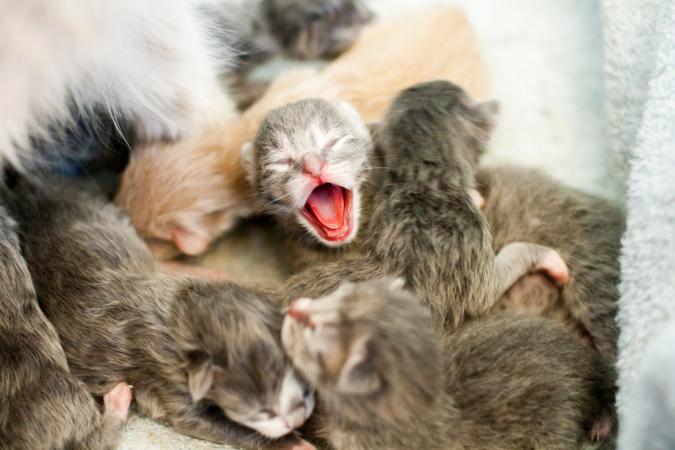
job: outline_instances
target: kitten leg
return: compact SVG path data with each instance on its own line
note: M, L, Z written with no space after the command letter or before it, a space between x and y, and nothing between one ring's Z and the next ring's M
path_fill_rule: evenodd
M109 414L113 415L123 422L127 420L129 408L132 398L132 393L131 386L125 383L120 382L109 392L103 396L106 415Z
M494 264L495 274L492 294L494 299L498 299L521 277L531 271L543 270L555 281L560 284L565 284L570 277L566 263L556 251L548 247L536 244L517 242L505 245L495 257Z

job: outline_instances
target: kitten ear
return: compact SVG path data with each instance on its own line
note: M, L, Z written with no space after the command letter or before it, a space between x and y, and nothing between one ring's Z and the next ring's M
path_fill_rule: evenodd
M251 141L247 141L247 142L243 144L240 151L241 155L241 161L242 167L246 175L247 180L251 186L255 186L255 177L256 173L255 166L255 147Z
M192 256L198 255L206 251L211 241L209 234L205 227L201 226L197 220L192 220L179 225L174 222L168 226L169 233L173 242L182 253Z
M365 335L352 344L349 355L341 371L336 384L337 391L343 394L352 395L368 395L380 389L382 385L382 380L377 372L373 362L373 356L368 348L369 336Z
M335 105L338 110L348 122L358 133L361 137L369 137L370 133L359 113L351 104L345 101L339 101Z
M200 355L196 360L190 363L188 370L188 387L193 401L196 402L205 397L212 385L216 374L223 369L218 366L213 364L212 359L206 355Z
M494 100L491 100L477 103L474 108L477 110L483 119L481 126L487 133L492 133L497 124L500 111L500 105L498 101Z

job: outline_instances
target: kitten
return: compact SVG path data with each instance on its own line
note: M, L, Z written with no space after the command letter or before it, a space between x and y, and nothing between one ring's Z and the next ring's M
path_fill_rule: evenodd
M336 449L480 449L519 450L527 448L544 450L577 448L611 412L615 388L613 370L600 357L567 335L550 322L536 317L503 315L481 318L464 326L440 342L432 331L430 312L411 294L400 289L401 280L385 279L356 284L346 283L336 291L316 300L301 297L291 305L283 323L282 341L293 362L318 392L317 416L319 433Z
M57 333L40 310L29 272L21 255L15 223L9 218L6 211L0 205L0 312L0 447L4 449L115 449L120 431L126 419L132 392L127 384L119 383L107 392L101 392L104 398L105 410L102 414L98 406L83 384L70 373Z
M329 247L342 246L354 241L363 215L362 208L368 210L371 192L366 182L370 177L372 139L357 111L346 102L338 102L334 107L330 102L320 99L305 99L277 108L268 114L258 130L254 144L246 144L242 150L244 164L249 175L249 181L255 188L261 209L271 214L291 239L311 248L316 242Z
M569 266L570 281L561 287L552 286L548 281L534 276L527 276L516 284L498 304L529 311L542 312L566 324L605 356L613 360L616 356L618 329L615 319L618 296L620 242L625 226L623 213L617 207L605 200L564 186L536 170L510 167L480 169L476 174L477 184L485 200L483 212L491 229L496 250L515 240L524 240L555 248Z
M418 82L436 79L451 79L464 86L475 96L482 97L487 93L489 84L472 28L461 10L454 8L431 10L373 23L364 28L355 44L341 56L322 70L299 69L280 75L272 84L263 97L241 116L210 132L171 144L152 144L134 152L122 180L115 202L127 212L140 235L147 240L154 254L163 260L179 253L196 254L204 252L212 240L232 227L236 220L256 212L249 200L254 196L240 163L240 151L244 143L253 139L263 119L269 111L290 102L310 97L321 97L332 101L343 100L352 103L366 121L380 120L394 96L402 89Z
M121 380L132 383L141 414L170 423L184 434L246 448L258 448L279 446L298 439L289 434L304 422L313 409L313 394L289 365L279 341L282 316L264 296L228 282L208 282L157 274L152 257L127 220L113 205L57 180L48 180L43 187L24 182L17 186L14 207L24 235L23 249L43 310L58 332L72 372L85 383L91 392L102 393Z

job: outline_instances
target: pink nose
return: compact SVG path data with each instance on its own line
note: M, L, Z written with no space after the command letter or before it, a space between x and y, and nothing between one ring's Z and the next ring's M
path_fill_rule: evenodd
M313 154L307 154L303 160L303 168L304 172L314 177L320 177L325 162L323 161L317 156Z

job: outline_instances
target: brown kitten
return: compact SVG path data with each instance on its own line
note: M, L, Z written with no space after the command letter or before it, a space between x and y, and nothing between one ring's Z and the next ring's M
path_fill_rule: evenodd
M432 306L436 318L443 327L455 327L466 318L483 315L520 276L533 269L545 269L552 278L561 283L567 282L567 269L564 262L556 252L547 247L511 241L495 255L488 226L481 212L468 192L474 186L473 173L479 155L483 153L493 124L496 106L493 102L474 103L462 89L450 82L438 81L416 85L402 92L393 103L378 136L384 166L381 184L374 195L372 216L364 236L364 246L373 258L381 264L386 273L402 275L413 290Z
M595 353L589 350L548 321L536 317L503 315L482 318L461 327L441 344L432 330L430 312L411 294L400 289L402 281L386 279L357 284L345 283L337 291L316 300L302 298L292 304L284 321L282 341L293 362L317 390L319 433L336 449L412 449L513 450L532 449L547 450L576 448L589 438L595 424L603 421L611 407L615 390L613 370Z
M285 445L298 439L289 434L304 422L313 409L313 394L296 374L283 353L280 342L281 315L264 296L230 283L200 281L163 275L156 272L152 256L118 209L100 199L57 180L51 180L42 187L22 182L16 189L15 209L24 233L23 248L43 310L58 332L72 371L93 393L103 393L122 379L133 385L140 411L150 417L168 422L185 434L246 448L264 448Z
M0 305L0 448L7 449L110 449L115 448L120 431L126 420L131 394L130 387L122 382L104 395L105 411L101 414L98 406L83 384L70 373L57 333L39 308L32 280L20 251L15 224L0 205Z
M496 250L515 240L524 240L555 248L569 266L570 280L561 288L552 286L539 278L528 276L519 281L502 300L519 309L527 311L546 309L544 314L556 318L581 335L604 355L612 359L616 357L618 329L615 319L618 295L620 242L625 226L623 213L608 201L564 186L537 170L511 167L480 169L476 174L477 184L486 202L482 211L491 229Z
M290 71L279 76L261 99L239 117L198 137L167 144L154 144L135 149L128 167L125 171L116 201L129 215L140 235L149 242L154 254L161 258L170 258L178 253L197 254L204 252L212 240L232 227L238 218L255 213L249 202L254 193L247 183L241 166L240 151L244 143L253 139L264 117L274 108L308 97L319 97L334 101L342 100L350 102L367 121L380 120L393 98L401 89L418 82L436 79L451 79L466 87L475 96L484 97L490 88L473 29L461 9L445 7L376 22L365 27L354 45L336 60L320 71L303 69Z

